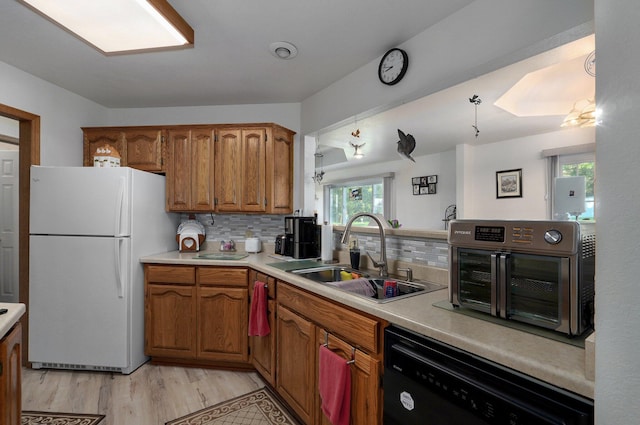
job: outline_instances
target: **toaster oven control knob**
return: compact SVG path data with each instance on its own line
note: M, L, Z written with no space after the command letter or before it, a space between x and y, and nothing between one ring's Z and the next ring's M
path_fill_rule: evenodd
M560 231L556 230L549 230L545 232L544 238L547 243L554 245L560 243L562 239L562 234Z

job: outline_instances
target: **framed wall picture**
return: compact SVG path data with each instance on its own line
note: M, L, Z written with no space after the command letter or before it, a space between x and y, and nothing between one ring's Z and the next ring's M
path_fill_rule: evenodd
M503 198L511 198L522 197L522 169L514 169L512 170L496 171L496 196L498 199Z
M431 175L427 176L412 177L411 181L413 190L413 195L436 194L437 175Z

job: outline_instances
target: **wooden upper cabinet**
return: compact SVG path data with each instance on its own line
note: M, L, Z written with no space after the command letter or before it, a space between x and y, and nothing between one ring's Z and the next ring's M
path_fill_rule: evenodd
M190 131L186 130L182 131L177 130L168 132L167 152L168 156L166 187L166 209L169 211L188 211L191 205L191 156Z
M107 127L103 128L83 128L84 137L83 150L83 166L93 166L93 156L97 148L106 145L110 145L116 149L120 155L120 165L134 168L146 171L160 173L164 172L164 140L165 132L163 128L149 127Z
M164 146L163 141L166 133L161 129L132 129L125 132L125 138L127 158L127 166L145 171L156 172L164 172L163 150Z
M191 182L192 198L192 211L200 211L205 212L212 211L214 206L214 150L215 130L212 128L192 129L191 136L191 140L192 178Z
M96 129L83 128L83 166L93 166L93 156L98 147L109 145L115 148L121 156L121 166L126 166L125 133L120 129L115 129L95 128Z
M167 195L166 210L171 211L214 211L214 191L213 184L214 180L213 159L214 137L215 133L213 128L197 128L191 129L185 128L183 129L169 130L167 148L168 157L167 168Z
M242 130L243 150L241 159L242 165L242 197L241 210L247 212L264 212L266 209L266 146L267 140L266 129L262 128L250 129Z
M264 212L266 207L266 161L267 141L266 128L226 128L219 131L216 144L216 194L217 198L216 209L220 212Z
M280 126L275 126L268 147L268 158L271 158L267 162L267 212L274 214L288 214L293 212L293 137L295 133Z
M242 131L239 129L225 129L218 132L217 140L215 145L216 187L216 210L222 212L239 211L241 207L241 178L242 172L241 168L242 144Z
M98 147L108 144L120 152L121 165L158 173L166 173L166 211L185 212L232 212L282 214L293 213L293 146L295 132L273 123L248 123L243 124L180 125L127 127L98 127L84 128L83 162L85 166L93 166L93 155Z

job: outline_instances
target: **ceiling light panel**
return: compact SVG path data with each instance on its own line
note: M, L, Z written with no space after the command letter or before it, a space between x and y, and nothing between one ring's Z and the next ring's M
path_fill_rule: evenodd
M193 43L193 30L165 0L55 0L19 0L106 54L125 53L144 50L183 47Z

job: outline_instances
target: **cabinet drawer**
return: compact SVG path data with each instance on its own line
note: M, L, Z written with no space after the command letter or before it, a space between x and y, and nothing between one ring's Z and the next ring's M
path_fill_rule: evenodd
M323 327L328 331L342 337L349 343L370 353L377 353L381 350L380 337L380 322L316 296L305 292L280 281L278 285L278 304L284 305L304 316Z
M197 272L197 280L200 285L213 285L232 286L247 287L248 277L248 269L244 268L207 267L198 267Z
M154 265L145 265L145 275L148 283L161 283L176 284L195 285L195 267L191 266L176 266Z

